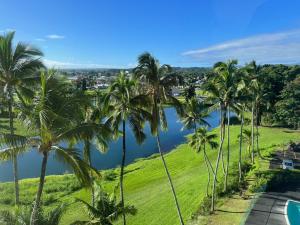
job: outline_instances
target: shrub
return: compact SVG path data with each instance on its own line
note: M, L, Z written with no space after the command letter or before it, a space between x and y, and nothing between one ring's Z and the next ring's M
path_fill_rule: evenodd
M103 176L104 180L109 181L113 181L118 177L117 173L116 173L112 170L108 170L110 171L106 171Z
M200 215L205 216L210 214L211 204L211 197L209 196L207 196L203 198L197 211L197 212L192 215L192 219L196 219L194 218L198 216L196 215Z

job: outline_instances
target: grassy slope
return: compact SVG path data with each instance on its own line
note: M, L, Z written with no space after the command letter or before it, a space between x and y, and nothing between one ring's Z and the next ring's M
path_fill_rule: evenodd
M130 165L125 169L134 171L125 175L125 192L126 200L129 204L133 204L138 210L138 214L134 217L129 217L129 223L138 225L145 224L157 224L172 225L178 223L176 211L173 200L160 158L156 158L149 160L144 160ZM206 168L203 162L203 158L201 154L196 154L186 143L177 147L178 148L166 156L166 160L168 164L176 189L183 214L185 220L189 220L193 212L196 211L201 200L205 195L205 190L207 178ZM266 148L277 144L279 145L292 139L299 139L299 133L287 133L280 129L261 128L261 148ZM237 138L239 127L233 127L231 130L232 139L231 150L233 162L237 160L238 147ZM64 218L66 224L79 216L78 211L70 210L73 213L68 215ZM214 160L216 157L217 150L209 151L210 158ZM88 198L86 192L81 192L76 195L86 199ZM106 186L113 186L109 182Z
M161 225L169 225L178 224L177 214L173 202L168 183L160 158L151 158L153 159L141 160L126 167L127 174L125 176L125 196L127 204L133 204L138 210L136 217L128 216L128 223L134 225L142 225L146 224ZM206 167L203 161L202 154L197 154L186 144L182 144L173 151L165 156L172 176L185 220L190 220L192 214L196 211L201 200L205 195L205 191L207 179ZM299 132L288 132L284 129L270 128L261 128L260 134L260 144L261 148L266 149L273 148L277 145L281 145L291 140L299 140ZM55 194L60 197L60 201L68 202L72 202L76 197L88 200L90 195L88 191L82 189L68 194L64 186L56 192L45 194L45 198L49 198L48 194ZM68 224L72 221L85 218L85 214L78 202L71 205L63 219L62 224ZM239 131L238 125L231 128L231 138L232 136L231 146L232 162L237 160L238 148L237 136ZM36 181L30 180L31 187L22 188L23 195L28 197L30 195L33 199L33 192L26 194L27 190L34 190L36 186ZM233 214L229 219L237 222L232 224L238 224L244 214ZM57 178L48 176L45 188L52 185ZM103 182L107 189L112 189L117 181L112 182ZM208 151L210 158L214 161L216 157L217 150ZM218 222L228 217L228 212L224 217L217 218ZM248 203L241 201L240 205L247 205ZM56 176L60 179L64 180L64 176ZM2 204L0 208L6 207ZM120 221L115 224L122 224ZM218 132L217 128L214 132Z

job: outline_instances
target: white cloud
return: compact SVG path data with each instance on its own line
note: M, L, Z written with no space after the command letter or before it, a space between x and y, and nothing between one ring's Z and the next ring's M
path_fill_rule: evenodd
M47 35L46 38L51 39L64 39L65 37L65 36L54 34L50 34L52 35Z
M78 63L68 62L58 61L54 60L44 59L44 63L48 68L65 69L80 69L97 68L116 68L115 66L109 65L100 64L90 63Z
M8 29L0 30L0 33L6 33L15 31L17 30L10 28L6 28Z
M45 39L41 38L37 38L34 40L42 42L47 41Z
M238 59L240 63L244 63L251 60L255 60L259 63L300 63L300 30L291 30L289 31L276 33L264 34L259 35L241 39L233 40L208 47L184 52L182 55L190 57L194 62L198 62L203 65L212 64L218 61L228 60L233 58Z

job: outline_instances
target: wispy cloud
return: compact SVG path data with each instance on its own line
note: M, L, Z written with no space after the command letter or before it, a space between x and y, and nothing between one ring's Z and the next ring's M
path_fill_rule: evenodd
M48 59L44 59L44 64L49 68L66 69L80 69L97 68L116 68L115 66L109 65L100 64L92 63L80 63L68 62L52 60Z
M15 29L11 28L7 28L3 30L0 30L0 33L4 33L16 31Z
M62 35L53 34L49 34L51 35L47 35L46 38L51 39L63 39L66 37Z
M212 64L217 61L221 61L234 58L239 60L241 64L247 62L251 60L255 60L261 63L300 63L300 30L291 30L289 31L257 35L241 39L233 40L208 47L199 49L186 51L181 55L190 57L193 61L198 62L201 64Z
M34 40L42 42L47 41L45 39L41 38L37 38Z

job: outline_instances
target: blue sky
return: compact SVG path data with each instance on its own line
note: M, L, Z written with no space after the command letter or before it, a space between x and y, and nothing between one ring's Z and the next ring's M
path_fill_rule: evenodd
M162 63L166 63L176 66L211 66L215 61L237 58L241 64L254 59L261 63L300 63L300 0L171 0L70 0L28 0L24 1L10 0L0 0L0 33L16 30L16 41L25 41L42 49L45 54L44 61L49 67L66 68L119 67L125 68L134 66L138 55L145 51L153 53Z

